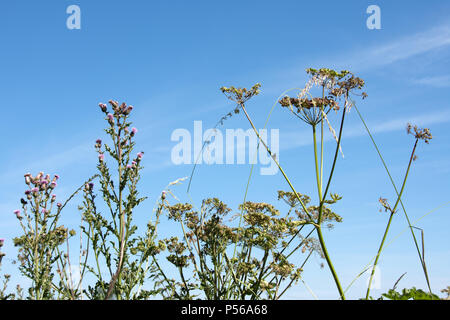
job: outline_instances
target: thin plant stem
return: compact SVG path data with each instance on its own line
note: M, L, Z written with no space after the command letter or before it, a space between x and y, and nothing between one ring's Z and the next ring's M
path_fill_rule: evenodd
M416 248L424 273L428 288L431 294L432 292L431 287L427 270L424 259L421 254L418 243L413 230L413 226L411 223L408 215L401 199L400 198L400 203L402 207L403 211L412 235ZM389 171L386 164L376 143L370 131L357 107L355 106L356 111L364 126L369 135L369 136L386 171L398 197L399 194L397 188Z
M315 163L316 179L318 194L319 199L319 203L323 202L322 201L322 188L320 175L321 171L319 168L317 150L316 132L316 128L315 125L312 125L313 133L314 154ZM320 219L319 221L319 226L320 224Z
M416 139L410 158L406 172L401 189L396 202L391 212L385 231L376 257L375 260L369 281L369 282L366 294L366 301L369 297L371 286L372 281L379 258L387 235L394 215L397 207L399 203L405 187L409 172L413 159L415 151L418 141L418 139Z
M322 232L321 227L323 208L324 202L331 182L338 156L344 123L346 112L347 101L348 95L347 91L346 98L339 133L339 135L334 158L333 160L331 172L330 173L325 191L322 196L321 190L319 193L319 197L320 203L319 207L318 222L317 220L318 227L316 227L319 241L324 255L340 295L341 299L345 300L345 295L336 272L333 265L330 257L327 250L323 236ZM315 153L316 171L317 176L317 151ZM319 191L321 188L320 181L317 179L318 187ZM314 137L314 147L315 151L316 151L316 140ZM313 134L315 137L315 129L313 125ZM323 112L322 114L322 123L323 121Z
M318 224L313 223L317 230L319 241L321 245L323 252L339 292L342 299L345 299L345 296L333 265L326 248L320 226L321 212L319 212L319 217ZM273 159L282 173L285 179L293 191L306 213L312 221L312 218L303 202L288 178L275 158L274 156ZM245 108L245 106L242 102L240 105L257 136L262 143L271 155L270 150L260 136ZM330 175L327 188L330 182L336 160L336 156L333 165L333 169ZM341 124L340 133L341 138L342 129L342 125ZM338 149L340 142L340 138L339 137L338 145ZM344 109L344 118L345 116L345 107Z
M296 196L302 206L302 207L310 219L313 221L312 217L298 194L287 176L284 171L281 167L279 163L274 156L272 158L278 167L283 176L290 187ZM240 104L240 105L246 116L254 131L258 138L264 146L269 153L269 155L272 155L272 153L264 141L260 136L258 131L255 127L252 121L245 108L245 104Z

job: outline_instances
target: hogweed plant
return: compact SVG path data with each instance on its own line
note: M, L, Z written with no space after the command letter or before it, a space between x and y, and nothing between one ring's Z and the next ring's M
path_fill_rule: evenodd
M292 195L296 198L304 211L305 221L311 224L316 230L321 249L331 272L341 299L345 299L345 295L329 254L327 250L322 231L322 224L328 210L327 205L335 202L341 197L330 193L331 200L327 198L339 152L343 155L341 147L341 141L345 117L352 106L356 107L352 96L359 96L365 99L368 95L360 90L364 87L364 80L345 70L338 72L327 68L317 69L308 68L306 71L311 77L299 94L295 97L286 96L279 100L280 105L289 110L291 114L312 128L314 163L319 206L306 208L301 195L296 190L274 155L259 134L246 108L246 102L254 96L260 93L260 84L254 85L251 89L231 87L222 87L221 90L228 98L236 103L235 114L242 110L260 142L272 157L292 191ZM432 138L429 129L421 129L408 123L407 132L415 136L415 142L400 192L396 189L388 170L369 131L368 132L390 177L397 194L397 201L392 209L386 199L379 198L384 210L389 212L390 216L376 257L370 277L366 295L368 300L375 268L378 262L393 217L399 204L401 204L415 243L431 295L431 289L423 252L423 229L422 233L422 252L421 254L413 228L419 229L412 225L402 203L401 198L412 162L417 159L415 152L419 140L424 140L427 144ZM324 169L324 125L325 121L337 144L331 163L331 169L325 184L323 179ZM338 113L341 109L342 114L337 135L328 118L331 111ZM319 88L321 95L313 97L310 91L315 87ZM357 111L367 130L368 129L359 111ZM320 145L317 137L319 128Z
M350 95L354 94L364 86L364 81L350 72L345 70L340 72L324 68L318 70L310 68L306 72L311 76L304 89L295 97L283 97L279 102L281 106L287 108L291 114L301 120L312 128L314 159L318 197L319 202L316 208L317 215L313 216L312 212L306 208L305 204L277 160L275 156L272 157L279 169L304 211L308 222L314 226L319 240L320 246L337 287L341 299L345 299L345 295L329 254L326 247L322 231L322 225L324 218L324 213L327 209L326 204L334 199L327 200L327 197L339 151L341 147L341 140L345 117L354 102L351 102ZM221 90L228 98L236 103L238 108L242 110L262 145L266 148L267 152L271 155L273 154L259 134L251 118L246 109L245 103L252 97L259 94L260 83L250 89L230 87L222 87ZM323 184L324 148L324 122L325 120L337 142L335 153L326 185ZM338 112L340 108L340 101L343 106L342 115L338 137L328 121L328 114L332 111ZM321 96L313 97L309 91L315 86L321 90ZM318 151L317 130L320 125L320 154ZM363 92L358 94L364 98L368 95Z
M366 299L369 299L371 286L376 267L388 233L394 216L397 211L397 208L400 203L401 197L405 188L407 179L409 174L412 163L417 159L417 155L415 154L417 146L420 140L423 140L427 145L432 138L430 130L426 128L425 129L421 129L409 123L408 122L406 129L408 134L414 135L415 141L411 153L406 171L401 188L396 201L393 207L390 206L386 199L380 197L379 201L382 206L382 210L389 213L389 218L378 250L369 280L369 282L366 294ZM419 256L421 259L421 263L425 273L428 285L429 285L425 262L422 254L421 256L419 251ZM409 226L412 227L407 216ZM431 294L431 289L429 286L430 292Z
M178 269L179 280L171 280L172 291L178 299L192 299L198 297L215 300L224 299L279 299L295 284L300 280L303 268L313 252L323 255L317 240L311 237L311 231L306 237L299 234L308 224L305 212L300 208L298 202L291 192L279 191L279 199L285 201L289 206L287 213L282 216L274 206L267 203L258 203L247 201L239 206L239 211L243 212L243 223L233 227L232 221L240 214L233 215L228 219L232 210L223 202L216 198L204 199L198 211L190 203L177 203L171 206L166 200L164 207L169 219L179 222L183 236L181 240L176 236L165 240L168 252L167 260ZM299 250L305 255L304 261L299 267L290 261ZM324 220L341 221L340 216L328 210ZM304 203L309 203L309 196L301 195ZM316 208L309 207L311 212Z

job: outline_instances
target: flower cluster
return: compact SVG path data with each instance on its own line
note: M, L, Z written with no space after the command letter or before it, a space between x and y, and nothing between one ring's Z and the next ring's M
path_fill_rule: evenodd
M55 287L53 281L55 264L58 262L65 265L65 259L59 247L62 244L71 236L75 236L75 231L58 224L61 211L64 205L56 201L57 197L53 192L57 185L58 175L51 176L40 171L35 177L29 173L24 175L25 183L29 188L25 191L26 200L23 198L19 199L22 205L23 216L21 210L15 210L14 213L19 221L23 231L23 235L13 239L14 246L19 247L18 254L18 260L21 262L19 268L23 274L32 280L32 284L29 291L32 299L50 299L54 294Z
M365 84L363 79L355 76L350 72L346 70L339 72L326 68L316 69L310 68L305 71L312 76L311 77L304 89L299 93L297 97L292 97L286 96L279 100L279 104L283 107L288 107L291 111L295 115L303 121L311 125L315 125L321 122L325 118L328 122L327 115L331 110L338 111L340 108L337 100L344 95L345 99L344 107L349 110L351 106L348 102L348 95L355 90L360 90ZM306 96L314 85L322 89L322 96L307 98ZM364 98L368 96L364 91L361 95Z
M251 89L241 88L237 88L233 86L229 87L221 87L220 89L227 97L229 99L235 102L239 105L243 104L247 101L254 96L259 94L261 85L258 83L251 87Z
M412 124L408 123L406 129L408 134L411 134L415 136L415 138L419 140L419 139L424 140L424 142L428 144L430 139L432 139L432 135L429 129L427 128L421 129L416 126L418 125L414 125L414 127ZM414 133L412 133L411 129L415 130L414 131Z
M294 106L297 108L297 113L300 113L304 108L307 109L315 108L316 107L325 109L328 105L332 110L339 110L339 105L334 99L325 97L326 98L314 98L310 99L306 98L301 98L283 97L279 102L281 106L285 107Z
M262 202L245 202L239 206L242 219L238 226L228 226L224 219L232 210L223 202L216 198L203 199L200 211L195 210L190 203L180 203L164 206L170 219L178 222L183 226L184 242L175 237L165 240L170 255L166 258L179 270L182 282L173 282L173 290L177 297L191 297L194 289L202 290L207 299L253 298L265 296L272 299L277 299L282 293L299 279L302 269L294 266L288 259L294 252L301 249L303 253L307 250L316 251L322 256L314 238L300 237L299 232L306 221L287 215L280 218L280 212L273 205ZM193 268L188 273L192 272L198 283L184 276L184 269L189 267ZM290 279L284 290L279 290L286 279ZM230 279L227 281L218 281L218 279ZM176 290L177 285L181 290Z
M37 207L32 206L32 208L38 211L40 210L46 215L50 213L52 205L56 200L56 195L51 192L56 188L59 177L58 175L54 175L52 179L49 174L44 174L43 172L39 172L36 176L32 176L30 173L26 173L24 176L28 189L24 193L28 201L32 201L41 205ZM23 217L20 210L14 210L14 213L20 221ZM21 203L24 208L28 203L25 199L21 198ZM50 200L50 206L51 207L47 208L48 200ZM59 207L62 205L58 202L57 207Z

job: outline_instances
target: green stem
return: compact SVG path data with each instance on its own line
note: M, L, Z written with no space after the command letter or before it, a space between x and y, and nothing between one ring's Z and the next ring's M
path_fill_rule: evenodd
M296 196L297 199L301 205L303 209L311 220L312 221L313 221L312 217L298 194L287 176L274 156L272 158L276 164L286 181ZM257 129L256 128L253 123L246 110L244 104L240 104L240 105L253 129L258 138L266 149L268 151L269 155L273 155L272 154L270 150L264 141L260 136Z
M320 171L318 162L317 147L316 134L316 130L315 125L312 125L313 133L314 153L315 162L316 180L318 192L319 199L319 203L322 203L322 188L320 175ZM320 226L320 219L318 222Z
M412 235L421 264L423 269L428 288L431 294L432 292L428 274L424 259L421 254L417 240L414 233L413 228L408 215L404 206L402 200L399 201L401 205L406 219ZM391 175L384 160L378 147L360 112L355 105L355 108L365 128L368 133L370 138L387 173L398 197L399 193Z
M386 238L390 227L393 216L399 203L400 203L401 197L405 187L409 172L414 156L415 151L418 141L418 139L416 139L410 158L405 176L403 182L401 189L396 202L391 212L388 223L385 230L380 246L378 250L372 270L366 294L366 301L369 297L371 286L372 281L379 258Z
M324 255L335 282L337 288L339 292L341 299L345 300L345 295L336 272L333 265L330 257L327 250L323 236L321 228L323 209L324 202L331 182L337 160L337 158L339 151L346 111L348 93L347 91L345 104L341 121L338 140L330 174L328 180L327 185L322 197L321 190L321 186L320 181L321 180L317 179L320 201L318 219L317 224L319 225L316 227L319 241ZM314 143L315 154L316 164L316 176L318 175L317 162L316 142L315 135L315 129L313 125ZM323 121L323 114L322 116L322 123Z
M345 299L345 296L337 275L327 250L325 244L321 230L320 225L321 216L321 212L319 212L319 217L318 224L314 224L317 230L318 235L320 244L326 260L335 282L339 292L342 299ZM274 160L278 167L299 201L306 213L312 221L312 218L303 202L288 178L284 172L275 157ZM330 175L328 182L327 189L328 190L336 161L340 143L344 118L345 118L346 109L344 106L343 116L339 136L338 144L335 157ZM242 109L256 134L259 139L268 151L270 150L265 143L261 138L258 132L250 118L245 108L244 104L241 104ZM323 201L321 201L321 209L323 205Z

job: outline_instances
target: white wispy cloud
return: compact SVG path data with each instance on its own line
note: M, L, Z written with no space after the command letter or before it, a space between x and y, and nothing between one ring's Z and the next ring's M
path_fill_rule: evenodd
M432 28L426 31L413 34L398 39L378 46L374 46L359 52L348 59L344 59L342 64L347 66L350 65L355 70L364 70L383 66L411 58L412 57L432 51L450 45L450 24L447 24Z
M416 79L413 82L417 84L430 86L440 88L445 88L450 87L450 75L445 75L441 76L433 76Z
M405 130L407 122L422 126L429 126L435 124L450 122L450 110L445 110L443 111L403 117L386 121L372 122L367 124L372 134L377 134L395 131ZM311 136L310 131L280 131L280 138L282 142L281 147L280 145L281 150L287 150L309 145L313 144ZM362 124L361 125L357 125L346 127L343 133L343 137L348 138L363 136L367 134L365 129ZM334 140L333 136L327 131L324 140L325 141Z
M66 166L85 161L89 158L92 158L93 153L92 148L92 143L84 143L76 146L70 147L62 151L53 153L47 157L28 163L22 164L18 164L15 166L15 170L11 170L6 172L2 175L2 179L6 179L19 176L23 176L24 172L43 171L49 171L53 172L56 170L60 170Z

